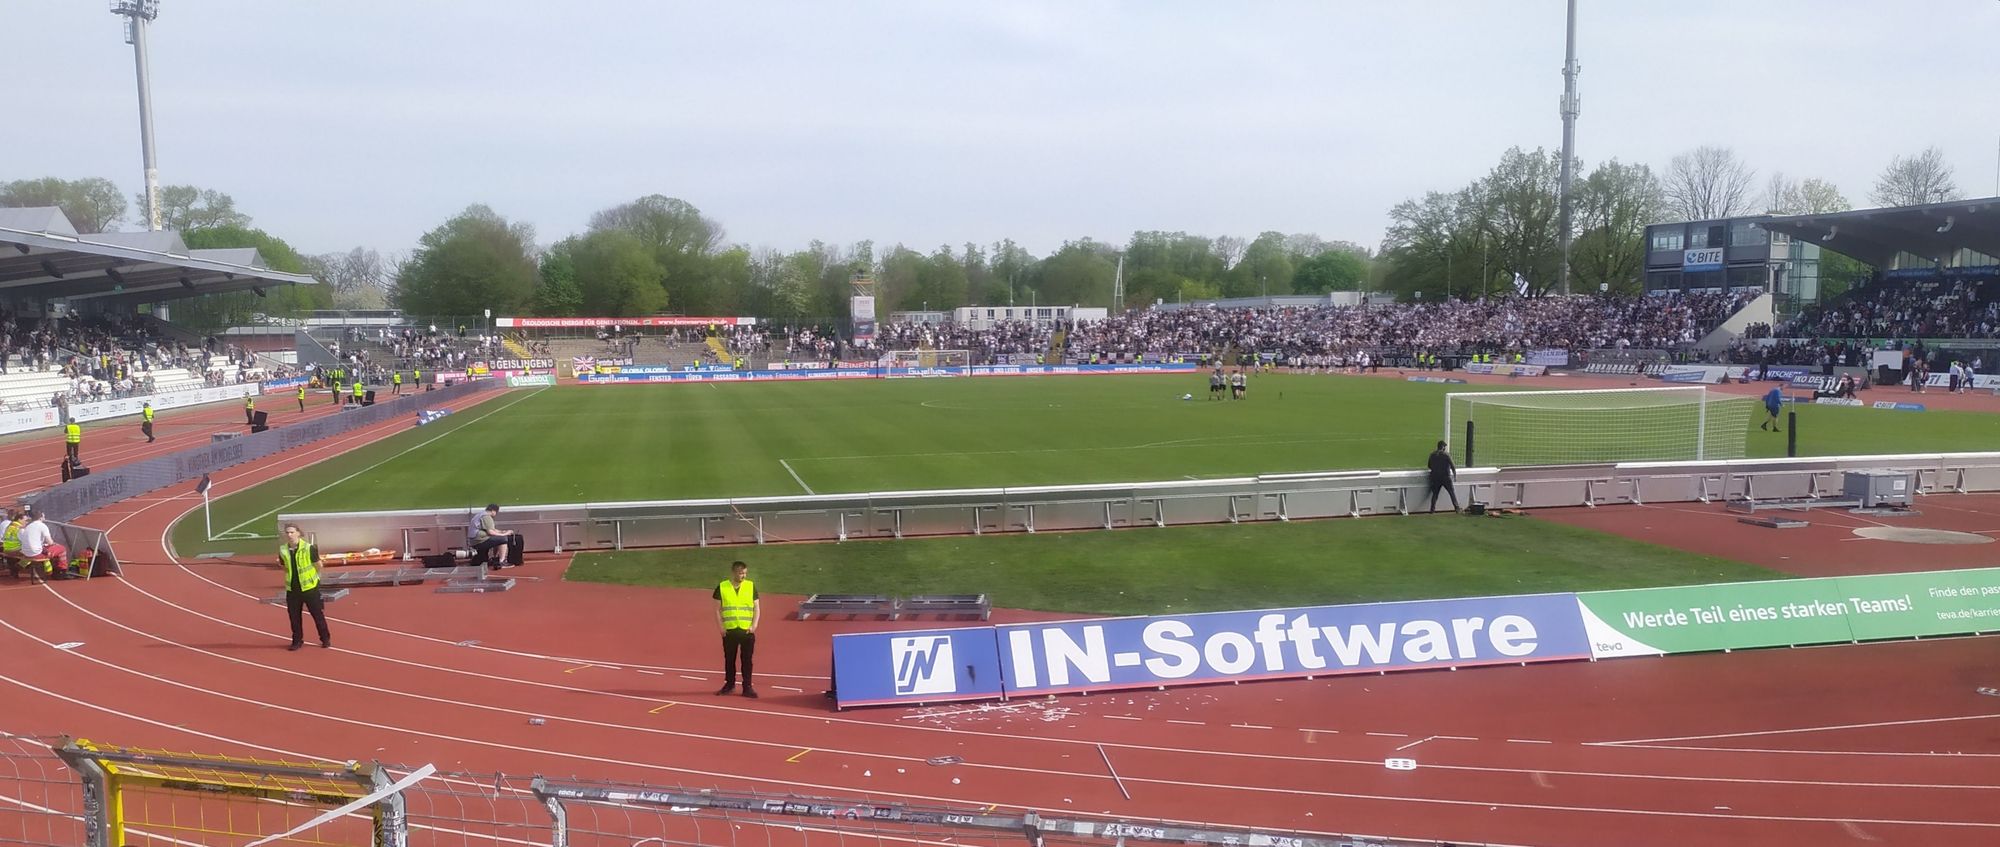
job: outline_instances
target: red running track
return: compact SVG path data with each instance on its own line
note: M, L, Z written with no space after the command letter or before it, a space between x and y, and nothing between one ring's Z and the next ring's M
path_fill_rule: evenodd
M717 696L711 602L704 593L562 583L563 557L533 556L512 593L441 596L421 587L363 589L330 606L336 649L286 653L283 613L254 599L278 589L270 557L247 551L233 560L177 561L164 547L169 524L199 501L183 495L131 499L81 521L111 529L126 565L123 579L0 588L0 680L8 703L0 728L23 734L68 733L133 745L237 754L432 763L442 768L943 802L1335 832L1535 845L1833 844L1989 845L2000 840L2000 699L1975 694L2000 657L2000 640L1964 639L1279 682L949 707L830 712L820 697L829 633L882 625L777 620L796 598L773 596L759 656L761 701ZM408 425L399 421L218 473L217 485L245 486L333 456ZM1414 772L1384 769L1390 756L1416 759ZM964 764L931 768L925 758L962 755ZM505 405L496 392L471 402ZM741 551L717 551L718 567Z

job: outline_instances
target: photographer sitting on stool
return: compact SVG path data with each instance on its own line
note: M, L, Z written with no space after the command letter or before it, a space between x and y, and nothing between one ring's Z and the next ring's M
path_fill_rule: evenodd
M491 560L495 567L516 566L523 564L524 540L521 534L497 527L496 520L499 509L498 504L489 504L478 517L476 527L472 535L474 558L481 561ZM503 547L503 555L493 555L492 550Z

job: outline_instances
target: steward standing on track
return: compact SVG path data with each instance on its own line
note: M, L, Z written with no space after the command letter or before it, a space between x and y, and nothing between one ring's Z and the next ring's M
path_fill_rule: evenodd
M354 405L358 406L362 404L364 391L363 384L358 377L352 385L350 402Z
M306 399L307 389L306 384L302 383L297 387L296 396L300 412L306 412Z
M737 657L740 650L743 687L742 696L754 699L758 697L753 685L753 663L756 629L761 619L761 602L756 593L754 582L746 578L748 565L740 560L731 564L731 578L721 582L711 596L718 601L717 620L722 630L725 682L716 694L730 694L735 689L737 674Z
M255 421L255 400L254 396L245 396L246 425L252 425Z
M403 383L403 378L399 369L392 375L393 395L400 395Z
M79 455L82 432L80 425L72 418L64 425L66 458L73 464L80 462Z
M309 611L313 617L322 648L330 648L330 636L321 595L319 569L320 555L311 542L303 540L301 531L296 524L287 524L284 530L285 544L280 547L279 557L286 576L286 605L291 627L291 641L288 650L297 651L303 646L302 610Z
M154 443L155 439L154 430L154 423L155 413L149 402L142 404L142 432L146 437L147 443Z

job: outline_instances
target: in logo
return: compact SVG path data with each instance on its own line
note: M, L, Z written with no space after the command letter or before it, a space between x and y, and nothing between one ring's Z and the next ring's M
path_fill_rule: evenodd
M952 640L948 635L923 635L891 638L891 657L895 670L895 692L897 696L956 693Z

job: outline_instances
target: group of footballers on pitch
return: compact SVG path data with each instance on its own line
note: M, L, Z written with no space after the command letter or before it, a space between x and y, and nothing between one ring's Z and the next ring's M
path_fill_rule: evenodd
M1239 369L1226 375L1221 367L1217 365L1209 375L1209 400L1220 400L1226 383L1229 389L1231 399L1242 400L1247 389L1247 379L1245 373Z

